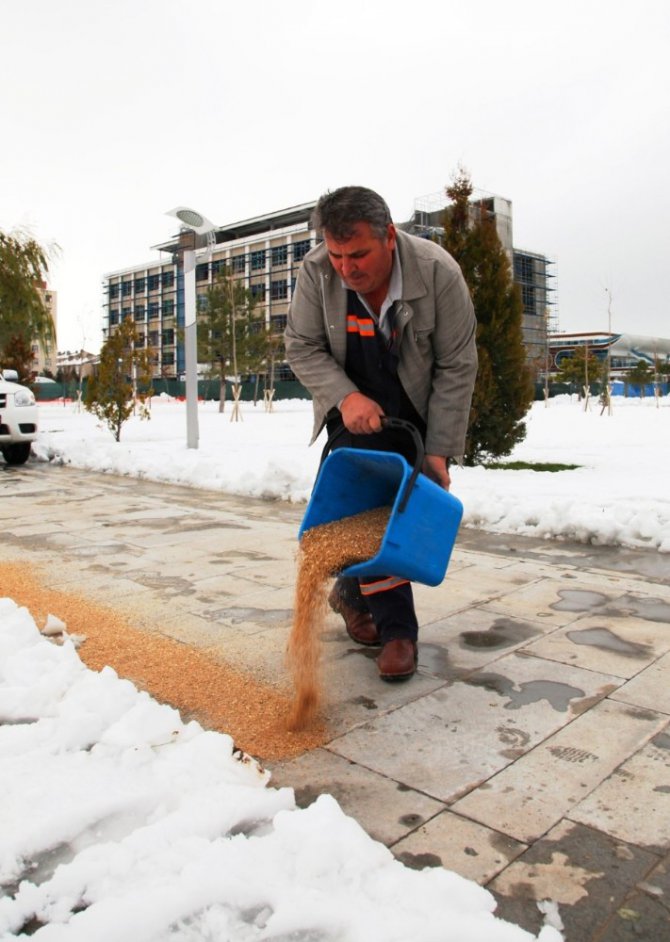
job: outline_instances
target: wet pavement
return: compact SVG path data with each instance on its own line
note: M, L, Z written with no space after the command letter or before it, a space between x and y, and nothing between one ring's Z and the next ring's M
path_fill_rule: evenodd
M302 806L324 790L409 867L446 866L488 887L499 901L498 915L537 933L544 919L535 901L556 900L568 942L620 942L631 939L670 941L670 559L668 555L511 537L463 529L443 585L415 589L421 626L418 674L406 684L386 684L378 679L372 651L352 645L334 613L328 616L324 638L324 664L331 738L323 747L272 767L273 785L292 785ZM81 594L120 611L134 622L209 652L273 684L285 684L284 651L291 622L297 530L305 508L32 463L20 469L0 465L0 595L3 560L40 564L48 587Z

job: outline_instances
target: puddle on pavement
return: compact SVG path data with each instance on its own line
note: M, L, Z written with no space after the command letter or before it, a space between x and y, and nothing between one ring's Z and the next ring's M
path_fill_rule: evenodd
M249 622L259 624L270 624L287 623L292 620L293 614L292 609L275 609L267 610L258 608L236 607L222 609L209 613L209 617L221 621L229 621L234 625Z
M461 647L471 649L488 649L492 650L509 647L525 642L538 635L539 631L526 624L499 617L486 631L468 631L460 633L459 640Z
M670 625L670 604L658 598L638 598L628 594L616 599L616 605L608 605L602 612L612 617L636 617L646 620Z
M633 657L647 657L652 651L651 646L638 643L628 642L606 628L596 627L592 628L568 631L567 636L574 644L594 646L600 649Z
M509 702L505 704L504 709L515 710L528 705L545 700L558 712L567 712L571 700L580 699L585 696L585 691L567 684L545 680L536 680L522 683L518 686L508 678L494 673L484 673L470 678L464 682L472 686L479 686L508 698Z
M670 750L670 733L664 732L652 738L652 744L658 748Z
M440 645L428 643L419 643L418 652L418 667L432 674L449 679L455 675L455 671L449 661L447 648Z
M611 601L611 597L604 594L592 591L575 589L565 590L561 589L558 593L561 600L548 606L555 611L588 612L606 603Z

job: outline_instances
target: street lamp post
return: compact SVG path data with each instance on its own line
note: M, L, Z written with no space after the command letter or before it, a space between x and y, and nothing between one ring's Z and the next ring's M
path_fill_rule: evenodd
M196 250L206 245L210 252L214 239L214 224L195 211L184 207L178 207L166 214L178 218L184 228L179 235L179 263L182 269L184 282L184 341L186 388L187 447L197 449L199 438L197 402L198 395L197 362L196 284Z

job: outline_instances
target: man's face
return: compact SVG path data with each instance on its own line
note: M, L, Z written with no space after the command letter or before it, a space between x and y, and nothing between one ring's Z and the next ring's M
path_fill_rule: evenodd
M335 241L328 233L324 231L324 239L331 264L337 273L348 287L364 296L387 290L393 264L393 252L396 242L396 231L393 225L389 223L386 235L381 239L374 234L369 223L361 222L355 226L350 237L344 242Z

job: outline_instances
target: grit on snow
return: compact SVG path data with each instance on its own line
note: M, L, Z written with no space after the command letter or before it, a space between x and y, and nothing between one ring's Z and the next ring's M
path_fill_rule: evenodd
M592 398L588 411L576 397L563 396L534 404L527 418L527 437L506 460L577 464L579 469L557 473L455 467L452 476L452 492L464 502L464 525L501 532L670 551L670 499L667 482L670 465L670 396L660 400L614 397L611 416ZM312 423L311 403L303 400L279 400L268 414L262 404L242 403L243 421L231 422L231 403L221 415L216 401L199 404L199 448L187 450L185 404L157 397L152 400L151 419L145 422L133 416L123 428L120 443L91 415L68 404L40 404L41 432L33 450L40 460L56 461L91 470L134 476L257 497L302 502L309 498L324 438L308 449Z
M484 888L440 868L409 870L344 814L333 798L324 794L306 810L297 809L291 788L274 789L257 762L235 751L231 738L183 721L171 707L160 705L109 668L93 673L82 664L71 639L58 646L39 631L28 611L0 598L0 935L0 942L31 936L39 942L256 942L533 942L529 932L494 917L494 899ZM553 473L456 468L452 490L465 504L465 523L493 530L643 547L670 552L670 506L666 485L670 454L670 401L615 400L612 416L565 398L535 405L528 417L528 436L511 458L579 464L578 470ZM312 410L307 402L279 401L272 413L245 403L242 422L234 422L212 402L200 405L200 448L186 449L185 404L155 398L149 423L133 418L124 427L120 444L94 417L68 403L40 405L41 433L33 450L38 460L273 499L308 500L323 443L308 449ZM560 918L549 900L540 942L561 942Z

